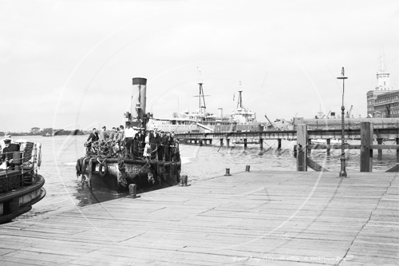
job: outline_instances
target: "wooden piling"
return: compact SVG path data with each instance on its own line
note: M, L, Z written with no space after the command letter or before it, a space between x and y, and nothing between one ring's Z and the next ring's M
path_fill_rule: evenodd
M247 139L243 139L244 143L244 150L247 149Z
M199 141L199 146L203 146L203 140L201 138Z
M261 138L259 138L260 150L263 150L263 139Z
M277 144L278 142L277 149L280 150L281 150L281 147L282 139L278 138L280 139L277 139Z
M327 139L326 142L327 145L330 145L331 141L331 139ZM327 155L330 156L330 148L327 148Z
M381 160L382 158L382 149L378 148L378 160ZM377 141L378 145L382 145L383 139L381 138L377 138Z
M301 124L297 126L297 171L307 171L307 147L306 149L307 143L307 125L305 124Z
M311 139L307 139L307 144L308 146L311 145ZM309 154L311 154L311 150L309 147L307 150L308 155Z
M373 139L373 128L371 123L369 122L362 122L361 125L361 134L360 165L360 171L363 172L372 172L372 171L373 150L371 148L372 143Z
M399 162L399 149L396 149L396 152L397 162ZM399 145L399 138L396 138L396 144Z
M230 139L226 139L227 148L228 147L230 146Z
M220 146L223 146L223 138L221 138L220 141Z

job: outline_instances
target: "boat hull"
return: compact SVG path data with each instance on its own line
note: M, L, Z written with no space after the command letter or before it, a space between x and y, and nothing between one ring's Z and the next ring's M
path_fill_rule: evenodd
M110 158L102 161L94 160L86 165L84 171L82 171L83 179L87 180L89 187L102 187L119 192L128 191L129 185L135 184L138 192L152 190L164 187L176 185L180 182L180 172L181 166L180 162L166 162L123 159L123 165L114 158Z
M7 192L0 194L0 224L8 222L24 213L25 213L31 210L33 205L45 197L46 191L43 186L45 182L43 176L37 174L34 181L31 185L25 186L20 186L16 185L16 182L9 182L7 185L3 179L2 185L7 187L13 186L11 190ZM11 178L16 180L22 177L15 176L15 178L13 177ZM7 179L10 180L9 176Z

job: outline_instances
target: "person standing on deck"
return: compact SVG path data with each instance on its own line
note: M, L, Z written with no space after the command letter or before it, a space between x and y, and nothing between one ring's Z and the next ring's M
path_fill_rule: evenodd
M114 140L114 137L116 133L116 128L114 127L113 126L109 134L109 140Z
M167 162L171 161L171 146L173 145L173 141L169 132L166 132L166 133L162 140L162 145L163 145L165 161L167 161Z
M2 162L6 161L6 167L11 166L12 170L14 168L13 161L13 153L15 152L19 152L20 150L20 145L16 143L12 143L11 137L6 137L4 140L5 148L4 146L3 151L1 159Z
M130 123L129 122L126 124L126 128L124 132L125 148L127 152L128 155L132 155L132 151L133 139L135 135L135 132L133 128L132 128Z
M178 139L176 138L174 133L173 131L171 135L172 141L172 145L171 152L172 162L179 162L180 160L179 143Z
M120 127L116 127L115 130L114 137L113 135L113 139L116 143L118 141L119 133L120 133L119 128Z
M119 133L117 137L117 141L120 142L122 142L124 139L125 138L124 133L125 130L123 125L120 125L119 129Z
M97 131L96 128L93 128L92 132L89 136L85 144L86 149L86 153L89 152L89 151L91 147L93 142L95 142L99 140L99 136Z
M164 131L161 130L160 133L160 145L158 149L157 156L158 154L158 159L159 161L163 161L164 159L164 142L165 136Z
M159 146L160 146L160 136L158 132L157 128L154 128L154 131L150 133L149 138L150 143L151 147L151 160L155 160L157 151ZM159 161L159 158L158 159Z
M108 137L108 135L106 131L106 127L104 126L103 126L101 131L99 133L99 137L100 141L107 141Z
M115 139L114 139L116 142L118 146L118 150L121 151L122 149L124 137L124 129L123 125L119 125L121 126L117 127L117 134L115 135Z
M143 152L144 142L145 136L143 134L141 129L138 129L137 133L135 134L134 141L134 156L138 158L141 157L141 156Z
M143 152L143 157L148 160L151 158L151 146L149 142L149 135L145 136L145 144Z

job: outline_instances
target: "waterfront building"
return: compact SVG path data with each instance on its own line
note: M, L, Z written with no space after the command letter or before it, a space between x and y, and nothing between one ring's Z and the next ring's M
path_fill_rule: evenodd
M399 90L394 90L377 96L377 97L374 104L374 108L375 112L383 118L390 118L399 117Z
M367 117L399 117L399 90L393 90L393 87L390 86L390 73L386 71L384 59L384 55L381 55L380 60L380 66L379 70L376 75L377 79L377 85L375 89L367 92Z
M38 127L34 127L32 128L31 129L31 134L39 134L40 132L40 128Z

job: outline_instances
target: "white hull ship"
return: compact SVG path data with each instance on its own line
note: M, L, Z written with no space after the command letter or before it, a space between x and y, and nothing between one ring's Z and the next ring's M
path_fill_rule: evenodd
M148 129L158 128L158 129L166 132L183 133L200 133L223 132L257 131L262 131L264 125L256 121L256 114L243 106L242 101L242 91L239 91L238 101L236 110L232 112L230 116L223 116L223 112L221 108L219 108L218 116L206 111L205 97L202 85L202 83L199 83L199 94L195 97L199 97L199 108L197 112L175 112L171 118L150 118L148 124Z

